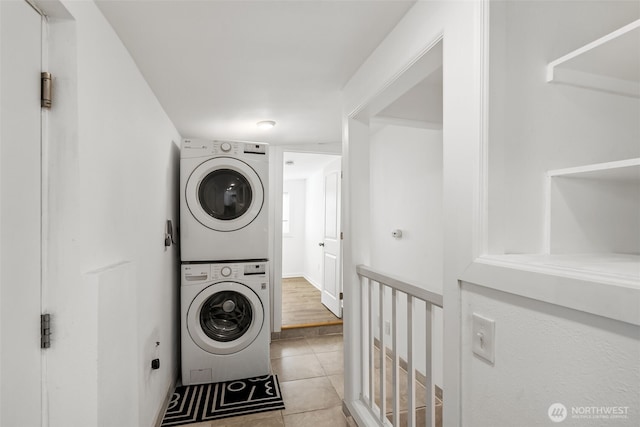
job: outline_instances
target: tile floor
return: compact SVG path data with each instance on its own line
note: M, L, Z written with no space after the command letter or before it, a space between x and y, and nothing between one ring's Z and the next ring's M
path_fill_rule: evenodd
M286 409L281 411L274 411L229 418L208 422L190 424L184 427L355 427L353 420L346 418L342 411L343 385L343 334L332 334L273 341L271 345L271 357L272 371L278 375Z
M343 370L343 334L335 334L304 336L271 341L271 363L273 373L278 375L286 409L187 425L183 427L357 427L351 418L347 419L342 412L343 387L344 383ZM407 398L401 395L400 402L401 408L400 426L407 426ZM442 401L436 399L436 427L442 427ZM425 411L423 403L416 410L417 425L425 425ZM416 397L418 402L424 401L425 392L423 386L416 383ZM407 374L402 370L400 380L402 389L406 390ZM387 389L391 390L390 366L388 365ZM313 330L299 329L300 333L316 332ZM376 357L376 374L379 374L378 358ZM390 396L387 396L387 408L391 407ZM379 397L376 392L375 400L379 403ZM386 364L390 363L390 359L386 358Z

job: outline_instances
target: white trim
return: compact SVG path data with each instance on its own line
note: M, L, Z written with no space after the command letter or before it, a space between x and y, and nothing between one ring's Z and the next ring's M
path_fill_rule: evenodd
M637 302L640 298L640 287L632 281L599 278L595 281L592 274L582 274L569 268L556 267L545 261L544 255L542 261L537 263L520 261L521 256L488 256L479 258L469 266L461 276L461 280L468 283L588 313L640 326L640 307Z
M49 272L50 232L49 224L50 220L50 172L49 167L51 155L49 150L50 146L49 109L41 108L41 214L41 254L40 259L41 263L40 270L41 274L40 285L41 312L45 313L49 311L48 303L49 299L48 295L50 271ZM41 374L42 378L41 393L41 427L49 426L49 384L47 380L48 376L48 353L44 350L41 354ZM46 15L36 6L32 2L27 0L28 4L42 16L41 23L41 71L47 71L50 65L48 43L49 45L49 30Z
M379 116L372 117L369 122L372 124L391 125L409 127L425 129L438 130L442 130L443 126L442 122L433 122L418 120L413 120L390 117L383 116Z
M563 64L568 63L573 59L584 55L597 48L606 46L607 44L635 31L640 35L640 19L638 19L551 62L547 65L546 72L546 81L550 83L561 83L584 88L589 88L620 95L635 97L640 97L640 79L633 80L624 80L619 78L587 72L569 68L570 65L563 69ZM638 44L637 42L625 47L632 50L628 55L638 55L636 51ZM612 69L618 68L622 64L611 64ZM625 40L634 40L631 36ZM625 57L624 53L620 56Z
M553 71L555 67L576 57L621 36L637 28L640 28L640 19L638 19L608 34L573 51L549 63L547 69L548 73L547 80L553 80Z
M381 86L377 91L369 93L348 115L349 118L361 120L360 114L364 112L366 108L372 104L378 99L382 97L384 93L417 63L436 45L443 40L444 34L439 32L438 36L427 44L419 51L416 53L410 61L406 63ZM367 111L368 116L373 116L385 107L378 107L376 112ZM396 99L404 92L400 92L394 99ZM391 102L387 102L384 106L386 106ZM419 80L415 82L416 84Z
M356 419L366 425L375 425L371 422L380 423L367 412L366 406L359 401L362 397L356 395L364 383L354 385L360 372L358 362L364 360L363 349L358 345L362 338L361 313L358 296L359 282L355 265L368 262L368 252L358 251L351 242L353 236L351 226L356 222L354 216L364 207L357 207L352 199L351 183L353 171L351 157L365 145L371 133L360 133L359 126L369 127L373 115L384 108L384 102L391 102L411 87L410 82L417 82L425 77L425 72L433 72L443 63L435 64L433 58L425 56L439 45L443 49L444 32L438 32L434 38L428 40L409 61L401 66L398 72L394 73L378 87L364 95L364 100L346 115L344 125L344 144L343 217L343 228L346 238L344 244L344 297L345 311L349 312L351 316L345 316L344 330L345 340L345 403ZM417 64L417 68L411 69ZM439 57L444 58L442 53Z
M270 162L269 197L272 226L270 228L270 236L272 244L270 246L272 265L270 273L271 293L271 332L280 332L282 327L282 261L283 257L282 246L283 242L282 229L282 198L284 181L283 178L283 163L284 159L282 146L274 146L270 148Z
M287 273L289 274L282 273L282 277L283 279L296 278L305 278L306 280L306 277L304 277L304 273L300 272L301 273Z
M283 257L282 248L282 240L286 237L282 233L282 197L284 181L283 174L284 152L293 152L319 154L343 155L341 143L319 143L315 144L270 145L270 163L269 196L272 226L270 232L272 244L270 246L270 258L274 261L272 265L270 280L272 292L272 311L271 318L272 332L280 332L282 328L282 261ZM305 277L302 274L296 277Z
M618 169L636 167L640 166L640 158L633 158L619 161L615 161L581 166L554 170L549 170L546 176L551 177L566 176L591 173L592 172L597 172Z

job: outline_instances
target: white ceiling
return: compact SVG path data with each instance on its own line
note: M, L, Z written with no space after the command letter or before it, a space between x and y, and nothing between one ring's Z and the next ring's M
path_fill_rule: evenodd
M380 112L377 116L379 118L398 119L421 123L425 126L434 126L442 124L443 116L443 84L442 65L440 67Z
M393 0L290 0L286 1L156 0L97 0L96 2L127 48L170 118L184 137L262 141L276 144L329 143L341 141L341 89L357 69L393 28L415 1ZM261 120L276 120L277 126L269 131L257 130L255 123Z
M341 157L337 155L331 155L310 153L292 152L285 152L283 156L285 165L283 169L283 180L292 180L305 179L318 172L333 161ZM288 161L293 161L293 164L287 164Z

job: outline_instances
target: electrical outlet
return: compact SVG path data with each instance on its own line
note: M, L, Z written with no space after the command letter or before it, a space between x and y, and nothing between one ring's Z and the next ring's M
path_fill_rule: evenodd
M484 317L473 312L472 319L472 347L473 353L489 362L493 364L495 360L495 321Z

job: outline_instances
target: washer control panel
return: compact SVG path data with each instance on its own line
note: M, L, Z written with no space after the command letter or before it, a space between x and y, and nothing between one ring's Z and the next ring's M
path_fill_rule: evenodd
M244 267L244 274L245 276L254 275L264 275L266 272L266 264L264 263L257 263L253 264L245 264Z
M240 266L237 264L211 264L211 275L212 279L216 280L242 277Z
M242 281L243 278L247 280L251 278L255 278L255 280L264 280L268 273L268 261L257 261L255 262L236 262L205 264L196 263L192 264L182 264L182 270L183 284L187 285L213 281L221 281L231 279Z
M204 282L209 280L210 274L210 270L209 265L195 264L187 264L182 266L183 280L187 282Z

